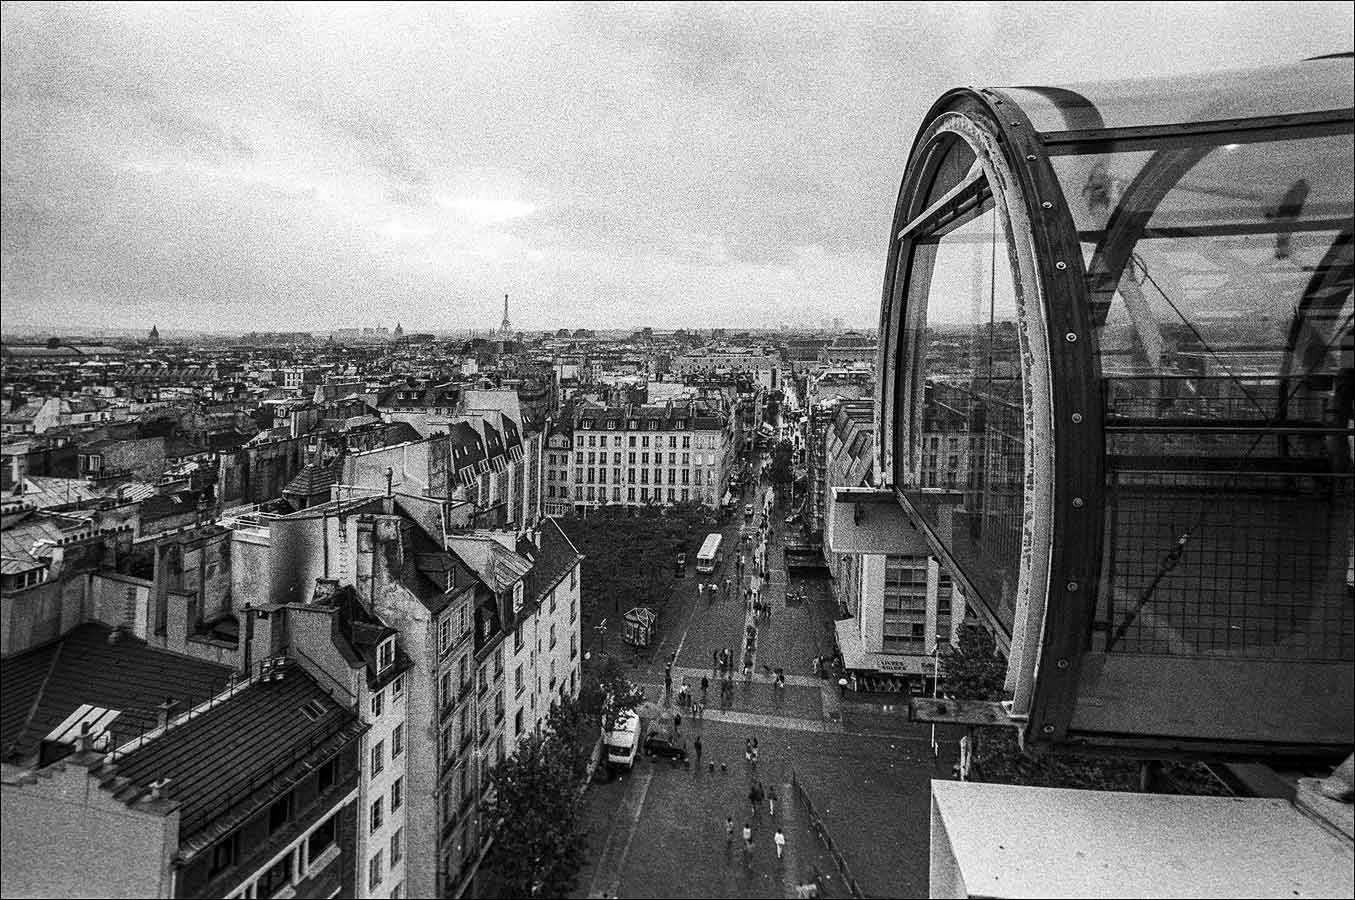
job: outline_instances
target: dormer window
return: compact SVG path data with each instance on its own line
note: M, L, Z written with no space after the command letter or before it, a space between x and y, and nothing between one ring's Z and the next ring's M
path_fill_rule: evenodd
M378 673L382 672L393 665L395 661L395 639L393 636L383 640L379 645L378 650L377 661Z
M523 606L524 598L524 583L520 581L513 585L513 612L515 616L520 613Z

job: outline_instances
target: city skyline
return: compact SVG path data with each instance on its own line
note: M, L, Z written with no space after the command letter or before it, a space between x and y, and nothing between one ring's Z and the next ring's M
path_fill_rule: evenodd
M978 5L961 16L924 6L631 7L539 6L93 7L7 6L3 34L3 295L8 328L40 329L57 320L104 328L136 319L170 330L319 330L380 315L416 330L493 329L505 283L525 300L513 323L524 331L645 321L656 327L770 327L834 316L868 324L878 309L888 218L914 130L933 97L960 84L1062 83L1276 64L1340 49L1331 36L1351 33L1349 5ZM1108 33L1135 34L1133 42L1107 40Z

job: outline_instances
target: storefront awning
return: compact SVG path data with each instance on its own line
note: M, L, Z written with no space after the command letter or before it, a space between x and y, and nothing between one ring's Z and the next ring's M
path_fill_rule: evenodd
M868 668L866 658L858 628L858 620L854 618L835 621L835 628L838 646L843 658L844 669L852 670L860 670Z
M858 628L858 620L853 618L836 621L835 628L838 645L843 658L844 668L848 670L894 675L931 676L933 669L932 656L869 652L865 650Z

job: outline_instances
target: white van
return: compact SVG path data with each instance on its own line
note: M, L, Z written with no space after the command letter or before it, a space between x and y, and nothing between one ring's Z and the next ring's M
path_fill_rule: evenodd
M632 768L639 746L640 721L637 713L632 711L624 714L613 731L608 735L605 749L608 766L617 767Z

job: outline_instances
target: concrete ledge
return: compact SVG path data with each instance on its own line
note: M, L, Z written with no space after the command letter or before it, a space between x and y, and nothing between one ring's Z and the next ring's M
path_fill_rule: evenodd
M850 488L836 487L829 490L825 513L824 541L825 551L830 553L863 554L929 555L931 551L923 533L913 526L892 491L867 488Z

